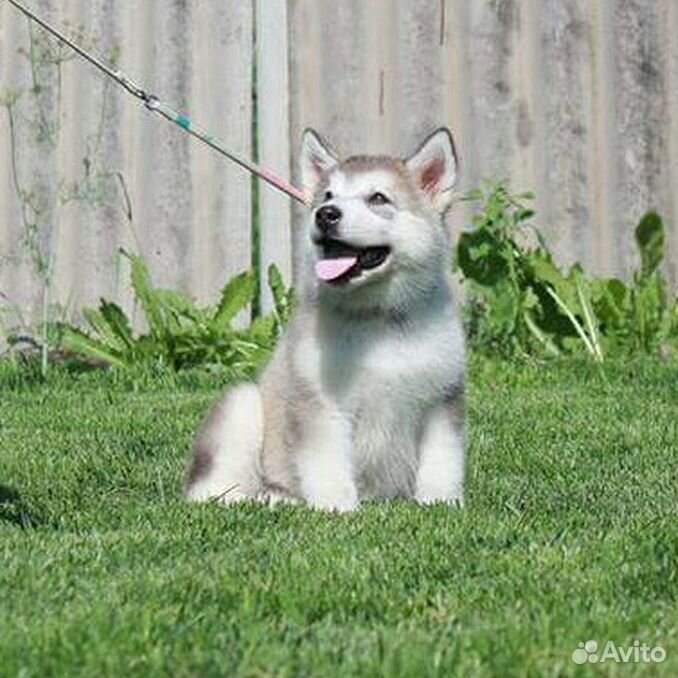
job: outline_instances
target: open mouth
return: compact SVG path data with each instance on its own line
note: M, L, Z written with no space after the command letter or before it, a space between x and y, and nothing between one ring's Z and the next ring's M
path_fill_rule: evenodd
M315 269L317 277L325 282L336 284L345 282L360 275L363 271L375 269L385 263L390 253L390 248L385 246L378 246L363 248L358 248L338 240L332 239L324 239L317 242L321 250L321 258L316 262Z

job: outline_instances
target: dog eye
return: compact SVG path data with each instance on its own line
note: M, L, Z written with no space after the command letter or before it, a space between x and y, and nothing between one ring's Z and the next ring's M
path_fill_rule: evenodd
M325 202L332 200L333 198L334 197L332 192L331 191L327 191L324 193L323 200Z
M391 201L381 192L375 192L369 196L368 201L369 205L381 205L390 204Z

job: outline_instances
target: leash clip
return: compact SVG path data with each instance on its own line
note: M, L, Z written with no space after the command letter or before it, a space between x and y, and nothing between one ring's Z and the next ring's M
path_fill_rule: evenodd
M154 111L158 109L160 105L160 100L155 95L144 92L143 95L143 100L146 106L149 110Z

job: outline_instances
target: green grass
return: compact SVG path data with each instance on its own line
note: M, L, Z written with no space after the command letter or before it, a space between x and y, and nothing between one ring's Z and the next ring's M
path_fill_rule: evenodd
M188 506L179 495L186 450L197 422L219 388L218 379L197 375L133 378L108 374L52 375L45 384L4 366L0 383L0 676L25 676L674 676L676 672L676 555L677 372L675 365L646 361L605 365L605 379L594 366L575 362L537 366L513 366L476 361L470 373L470 454L466 508L461 511L396 502L367 505L349 517L326 515L300 507ZM574 664L569 657L579 642L593 639L630 647L635 640L664 647L669 655L663 664Z

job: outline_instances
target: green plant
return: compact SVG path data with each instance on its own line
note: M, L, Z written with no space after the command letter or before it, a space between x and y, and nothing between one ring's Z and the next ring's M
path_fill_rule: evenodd
M531 251L518 240L526 235L525 230L535 212L526 205L534 196L530 193L514 196L502 185L493 185L484 190L478 189L470 192L464 199L480 203L481 209L472 217L473 231L462 233L456 251L456 264L468 284L467 295L467 318L471 340L478 346L507 355L532 352L537 344L553 354L559 354L562 348L554 337L568 336L574 333L570 323L548 291L548 282L557 287L562 287L562 277L553 262L541 235L534 228L531 234L537 237L539 248Z
M21 254L25 254L42 290L40 332L41 369L44 376L47 370L51 344L51 327L55 308L51 299L52 277L60 207L75 201L93 205L111 204L117 183L121 184L127 203L128 197L122 173L104 169L101 148L105 117L108 106L107 95L109 84L105 83L96 128L85 137L85 150L82 160L82 175L77 177L54 176L40 169L31 173L30 180L23 165L19 138L28 137L35 152L47 160L56 152L62 127L62 80L64 64L75 58L73 50L39 30L28 21L28 45L17 50L28 66L29 85L23 87L4 90L0 96L0 106L4 109L8 123L8 150L12 185L20 207L21 231ZM77 43L90 47L95 43L85 35L83 27L73 27L72 32ZM12 300L3 295L6 302L0 310L9 311L26 325ZM111 64L118 59L118 49L114 49L108 54ZM6 259L16 264L22 257L15 254Z
M664 254L664 229L660 218L654 213L648 213L637 226L635 235L641 258L641 269L634 274L632 284L628 285L617 279L602 280L587 277L578 263L565 272L556 265L543 237L531 222L534 212L527 204L534 196L528 192L514 197L501 183L470 192L464 199L480 203L481 207L472 220L475 229L461 235L456 253L456 264L468 283L467 320L472 343L481 348L509 356L544 353L558 355L582 349L597 362L603 361L606 352L612 350L655 352L666 343L678 338L678 303L668 292L660 267Z
M151 363L164 365L177 369L201 365L219 365L232 370L235 374L248 376L256 372L269 356L283 325L287 322L293 303L293 291L286 288L276 267L272 264L268 270L268 279L276 307L271 313L258 317L245 329L233 328L233 320L249 306L254 297L256 282L254 272L243 272L229 280L222 290L219 301L215 306L200 307L184 294L175 290L159 289L153 286L145 263L141 257L123 252L131 264L131 281L136 300L143 313L148 330L140 335L133 331L131 321L117 304L103 299L98 309L85 309L84 315L90 330L85 332L69 324L60 324L61 348L69 353L87 360L122 368Z
M661 272L660 266L664 257L664 227L661 219L655 212L649 212L641 220L635 230L635 240L641 257L641 268L633 274L632 284L628 285L617 279L595 280L590 282L592 302L596 315L611 346L650 353L655 353L675 341L678 336L678 304L674 296L669 292L667 282Z

